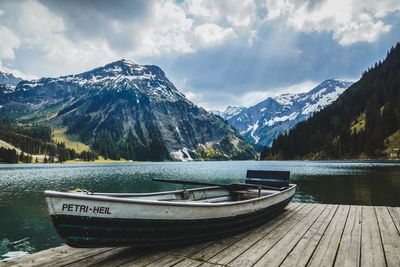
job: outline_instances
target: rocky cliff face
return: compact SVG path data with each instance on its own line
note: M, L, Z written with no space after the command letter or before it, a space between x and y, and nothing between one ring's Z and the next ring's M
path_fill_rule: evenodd
M124 59L84 73L54 78L44 78L37 80L20 82L12 93L8 94L1 110L5 113L17 113L26 120L45 121L50 124L61 123L68 128L68 133L77 134L86 143L101 154L109 158L122 158L138 160L157 160L172 159L187 160L199 158L208 159L248 159L254 157L254 150L242 139L238 133L219 117L196 106L177 90L173 84L159 67L150 65L140 65Z

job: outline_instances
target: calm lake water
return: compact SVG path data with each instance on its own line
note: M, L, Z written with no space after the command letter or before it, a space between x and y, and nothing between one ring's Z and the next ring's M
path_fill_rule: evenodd
M140 192L159 191L182 188L178 185L155 183L151 178L164 178L187 179L202 181L228 183L236 181L244 181L246 169L291 170L291 180L298 185L294 202L305 202L400 206L400 163L363 161L268 161L264 162L250 161L227 161L225 162L182 162L138 163L88 164L65 164L61 165L51 164L12 165L4 164L0 165L0 257L10 251L20 251L33 252L63 244L50 224L43 194L43 190L62 190L78 188L82 188L97 192Z

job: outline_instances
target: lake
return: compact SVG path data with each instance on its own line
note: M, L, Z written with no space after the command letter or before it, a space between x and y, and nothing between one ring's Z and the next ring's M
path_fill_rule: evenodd
M187 179L211 182L230 183L236 181L244 181L246 169L291 170L291 180L298 185L294 201L299 202L400 206L400 162L361 161L226 161L224 162L173 162L119 163L97 164L91 163L83 164L20 164L16 165L0 164L0 257L9 251L34 252L62 244L61 240L57 235L48 218L46 205L43 194L43 190L62 190L80 188L98 192L140 192L159 191L182 188L181 185L164 184L153 182L151 178L164 178Z

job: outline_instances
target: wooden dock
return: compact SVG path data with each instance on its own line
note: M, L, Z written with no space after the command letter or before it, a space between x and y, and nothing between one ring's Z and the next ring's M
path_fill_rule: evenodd
M160 249L121 248L77 249L63 246L43 251L0 264L0 266L113 266L262 266L382 266L400 266L400 207L383 207L313 204L291 203L280 215L260 227L248 232L220 240L178 248Z

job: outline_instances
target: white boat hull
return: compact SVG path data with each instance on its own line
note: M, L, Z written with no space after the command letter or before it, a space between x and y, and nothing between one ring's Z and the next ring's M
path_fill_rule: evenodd
M264 222L281 210L290 202L295 192L295 185L291 185L288 189L244 200L212 203L206 201L214 199L223 199L227 191L220 188L208 188L188 190L193 201L185 201L181 199L171 200L171 196L179 196L185 192L177 191L147 194L133 194L129 196L124 196L100 194L83 194L46 191L46 199L51 217L56 229L68 245L80 247L118 246L160 246L174 244L192 243L198 241L205 241L229 235L249 229Z

